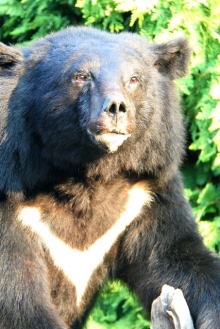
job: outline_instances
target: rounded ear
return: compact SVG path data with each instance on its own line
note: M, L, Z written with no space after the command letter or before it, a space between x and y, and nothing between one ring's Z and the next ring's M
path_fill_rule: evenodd
M11 46L7 46L4 44L0 42L0 66L1 70L2 70L11 66L12 66L17 63L23 61L23 56L21 52L17 49Z
M153 47L153 51L155 55L156 59L154 65L158 70L160 72L164 74L168 74L172 79L180 78L187 74L188 70L189 61L191 53L191 50L189 46L186 38L178 38L164 44L154 45Z

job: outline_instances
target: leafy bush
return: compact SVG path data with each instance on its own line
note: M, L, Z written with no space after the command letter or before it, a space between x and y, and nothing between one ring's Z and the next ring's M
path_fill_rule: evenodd
M0 0L0 22L2 22L0 29L0 39L6 42L14 42L19 43L39 38L50 32L59 30L71 24L75 25L81 22L81 11L75 7L75 0L58 0L54 1L48 0Z
M146 320L146 315L142 308L139 304L136 296L133 296L126 286L123 285L119 282L109 282L103 289L92 313L86 325L86 329L123 329L121 328L138 329L149 328L150 322Z
M185 180L186 194L190 201L201 231L208 246L219 253L220 249L220 95L220 8L218 0L154 0L148 1L136 0L22 0L0 0L0 37L2 41L16 43L26 42L40 37L51 31L55 31L70 25L85 24L115 32L126 30L137 32L151 40L158 42L163 42L180 34L187 35L193 49L190 74L178 83L182 98L184 111L188 128L188 141L187 162L183 169L183 175ZM104 289L93 313L88 323L88 328L146 328L150 325L143 318L143 314L136 300L129 297L127 288L110 283ZM111 296L106 292L111 292Z

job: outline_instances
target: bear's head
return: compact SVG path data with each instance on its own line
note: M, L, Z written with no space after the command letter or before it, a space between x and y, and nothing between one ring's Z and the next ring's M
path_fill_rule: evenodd
M0 97L1 101L0 146L0 191L21 191L42 182L53 172L70 174L78 170L83 170L87 176L98 176L106 180L121 172L132 172L158 177L177 170L183 153L184 130L173 80L186 75L190 53L187 42L183 37L164 44L151 44L138 35L129 33L111 34L93 29L83 28L69 28L61 32L52 34L35 42L27 48L19 49L0 44Z

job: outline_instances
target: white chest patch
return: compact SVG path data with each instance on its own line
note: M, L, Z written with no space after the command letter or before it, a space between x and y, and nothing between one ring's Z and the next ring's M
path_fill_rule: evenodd
M118 237L133 220L141 213L142 207L146 204L150 205L153 196L146 190L147 186L143 181L134 185L129 192L129 198L124 211L112 227L102 236L98 239L85 251L80 251L76 249L73 249L53 234L48 225L41 221L41 214L39 208L29 207L25 207L20 211L19 218L24 226L29 227L42 238L50 253L55 265L65 274L75 287L77 296L77 305L79 305L88 284L88 282L93 272L102 261L105 255L110 249Z

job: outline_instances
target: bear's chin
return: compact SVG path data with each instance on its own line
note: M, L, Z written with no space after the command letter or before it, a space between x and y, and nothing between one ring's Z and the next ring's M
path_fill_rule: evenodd
M108 153L113 153L117 151L119 146L123 144L124 141L129 137L130 137L130 134L126 134L109 133L97 134L93 134L89 131L88 131L90 138L99 148Z

